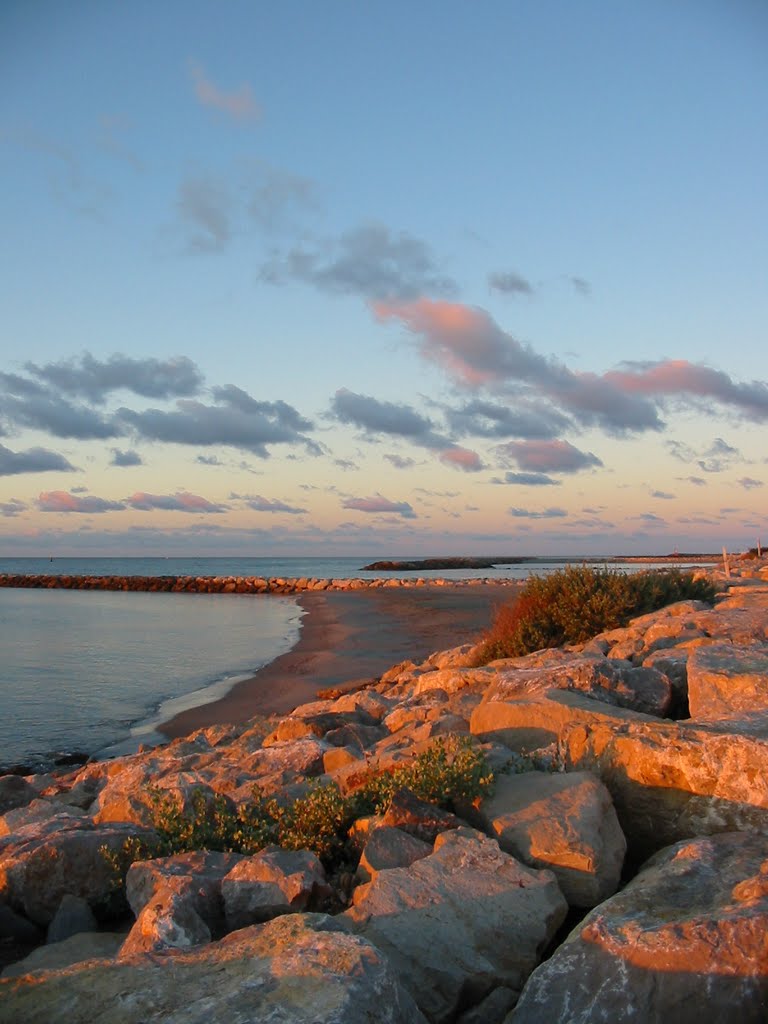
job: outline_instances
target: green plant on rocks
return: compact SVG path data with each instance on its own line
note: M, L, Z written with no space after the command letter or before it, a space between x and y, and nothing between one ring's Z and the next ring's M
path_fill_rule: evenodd
M476 665L483 665L497 659L521 656L541 649L585 642L601 632L627 625L630 619L681 600L696 599L714 602L714 585L705 579L694 579L693 574L676 571L652 571L627 574L619 571L580 566L569 566L546 577L533 576L526 583L515 602L501 607L479 650Z
M481 749L467 736L450 736L439 739L405 766L370 777L361 787L345 797L334 782L315 786L286 806L265 797L256 788L251 802L235 808L221 796L210 798L201 789L193 792L187 810L171 794L152 790L152 825L157 836L151 840L129 839L118 854L102 847L102 854L112 866L116 889L121 889L131 862L199 850L209 850L253 854L273 843L292 850L307 849L315 853L330 872L336 872L355 855L348 838L349 828L358 817L384 811L397 790L406 786L422 799L450 809L457 800L474 800L490 790L494 778Z

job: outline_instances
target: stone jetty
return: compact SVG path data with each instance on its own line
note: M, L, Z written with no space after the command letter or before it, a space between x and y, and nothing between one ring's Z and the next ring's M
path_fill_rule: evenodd
M283 1024L590 1024L594 1022L764 1022L768 1017L768 562L752 560L710 574L720 588L715 605L682 601L580 644L474 667L475 651L469 644L396 666L356 691L300 706L284 719L210 727L165 746L55 775L0 778L0 933L39 946L0 977L0 1022L200 1023L212 1020L279 1021ZM397 791L385 813L352 825L361 853L354 873L330 877L313 853L271 846L249 856L203 850L132 864L126 880L131 916L118 931L107 920L111 878L102 852L153 832L151 786L186 806L199 799L235 807L252 799L253 787L283 803L331 781L346 795L366 780L404 765L448 735L480 747L495 773L495 788L481 799L455 801L451 813L423 803L407 790Z
M217 594L223 593L291 595L311 591L341 591L384 588L463 587L481 586L485 584L520 586L520 580L508 577L491 578L481 577L457 579L414 577L372 578L351 578L207 576L75 575L43 574L29 575L17 574L0 574L0 587L12 588L97 590Z

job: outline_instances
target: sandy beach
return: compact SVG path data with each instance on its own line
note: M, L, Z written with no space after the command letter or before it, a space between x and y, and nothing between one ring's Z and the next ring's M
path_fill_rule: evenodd
M303 593L297 600L304 612L299 640L293 649L234 686L222 700L186 710L156 728L170 740L209 725L244 721L256 715L286 714L299 704L314 700L318 690L334 687L342 689L370 681L398 662L408 659L419 662L432 653L478 639L491 622L496 608L514 599L519 588L489 583L469 586L371 589L348 591Z

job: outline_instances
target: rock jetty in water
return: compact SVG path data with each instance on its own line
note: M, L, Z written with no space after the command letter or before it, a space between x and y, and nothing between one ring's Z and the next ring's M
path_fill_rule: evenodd
M469 644L434 654L422 663L403 662L363 689L300 706L282 720L211 727L159 748L59 774L0 778L0 929L19 943L40 944L26 959L9 965L0 981L0 1022L200 1022L214 1020L406 1024L535 1024L543 1022L764 1022L768 1014L768 563L755 561L714 575L720 590L715 605L682 601L578 645L476 666ZM355 873L329 875L314 853L269 846L252 855L198 851L136 862L127 876L128 927L114 934L104 922L112 893L103 848L119 850L127 837L152 835L152 786L187 808L201 801L234 808L251 800L254 786L283 804L323 781L351 794L366 780L397 768L451 734L480 747L496 775L496 788L481 799L455 800L451 813L424 803L406 789L395 793L385 814L353 823L362 856Z

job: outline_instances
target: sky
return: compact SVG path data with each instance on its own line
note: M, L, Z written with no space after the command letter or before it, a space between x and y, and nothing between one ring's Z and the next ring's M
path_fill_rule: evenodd
M767 542L768 446L768 4L763 0L232 0L2 0L0 7L0 555L337 555L384 556L612 554L734 551Z

